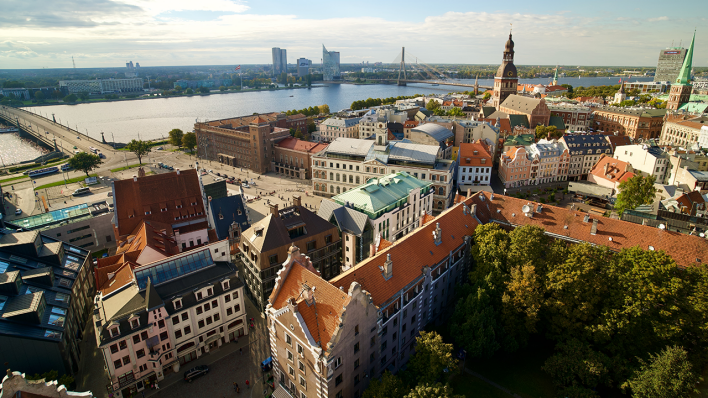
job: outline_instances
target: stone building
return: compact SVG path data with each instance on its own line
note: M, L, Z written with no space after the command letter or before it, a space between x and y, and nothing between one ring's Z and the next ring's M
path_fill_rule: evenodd
M240 246L242 262L239 266L246 285L246 292L260 309L265 309L267 299L275 284L276 273L287 255L289 246L296 245L313 260L315 268L327 279L339 275L341 262L341 241L339 232L336 226L323 219L301 205L300 197L296 195L293 199L293 205L279 210L277 205L271 204L270 213L243 232Z
M306 141L290 137L282 140L276 144L271 169L279 174L300 180L311 179L312 175L311 168L311 156L326 148L327 144Z
M592 111L589 107L560 103L558 104L548 105L548 107L551 112L551 116L557 116L562 118L567 130L571 132L578 131L587 131L590 126Z
M7 368L7 374L3 379L0 388L3 397L32 398L93 398L94 396L91 391L81 392L68 391L66 386L62 385L58 385L57 381L31 380L27 380L24 373L18 372L14 372Z
M338 115L329 118L320 123L318 131L316 133L315 141L322 142L330 142L336 138L359 138L359 123L361 119L360 117L343 117Z
M452 148L454 141L454 134L448 129L435 123L426 123L412 128L410 130L407 138L413 143L425 145L439 146L442 152L441 156L446 159L450 158Z
M491 100L491 106L499 109L500 105L504 103L507 98L511 95L515 95L517 92L518 79L517 70L514 64L514 44L511 32L510 32L508 41L506 43L503 58L503 62L499 67L495 75L492 95Z
M570 158L570 165L568 171L568 180L573 181L586 180L587 176L602 155L612 156L613 151L610 144L603 135L581 133L583 134L566 134L560 139L569 150Z
M596 106L593 110L594 129L609 133L616 133L627 136L634 140L641 139L659 138L661 133L666 113L666 109L639 109L605 106Z
M462 188L465 185L491 185L491 180L493 163L492 155L488 146L482 140L472 143L463 143L460 145L458 161L457 186Z
M507 115L524 115L528 119L529 127L534 128L539 125L548 126L550 122L551 112L544 99L539 99L512 94L505 99L497 109ZM498 116L493 114L489 117L493 118Z
M640 173L645 176L654 176L656 183L663 184L669 172L670 166L670 158L669 154L657 146L643 145L637 144L617 147L614 153L614 158L631 164L633 169L636 174Z
M514 188L526 186L530 177L531 165L533 161L525 146L517 146L511 147L502 154L499 163L498 176L505 188Z
M699 143L699 139L703 129L708 129L708 116L703 115L701 116L693 117L686 115L667 115L664 122L659 140L659 145L672 145L681 146L685 148L689 148L694 145Z

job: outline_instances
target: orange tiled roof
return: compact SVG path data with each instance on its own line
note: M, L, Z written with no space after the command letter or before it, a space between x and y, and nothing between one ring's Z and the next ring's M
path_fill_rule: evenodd
M463 206L457 205L445 211L432 222L425 224L398 241L394 242L392 246L378 252L376 256L368 258L330 281L335 287L341 287L347 292L351 283L356 281L362 285L362 289L367 291L371 294L374 305L380 306L421 275L421 271L424 266L430 266L445 260L451 251L462 245L464 236L472 234L478 223L472 215L463 213ZM385 280L379 267L383 265L389 253L393 264L393 271L390 279ZM442 238L440 245L435 244L432 233L435 229L438 222L440 226ZM464 201L470 203L471 199Z
M291 137L289 137L284 139L277 144L278 147L304 152L316 153L322 150L328 146L326 144L310 142Z
M614 182L622 182L636 175L631 170L631 166L626 162L621 161L605 155L603 154L590 172L597 177L605 179ZM605 165L607 165L607 169L605 169Z
M675 123L685 127L686 127L700 130L703 126L707 126L704 124L697 122L689 120L685 121Z
M662 250L672 257L680 267L685 267L705 263L708 259L708 241L697 236L693 236L604 217L591 217L588 223L583 221L587 213L583 213L549 205L542 205L541 213L535 212L540 203L496 194L492 200L489 192L479 192L472 197L473 203L477 204L477 217L484 223L495 221L515 225L535 225L545 229L549 233L575 240L606 246L615 251L636 246L649 251L651 246L656 250ZM529 203L533 206L534 212L533 217L525 217L521 207ZM599 220L596 235L590 234L594 218Z
M546 91L563 91L567 90L567 88L563 86L559 85L548 85L550 86L546 86Z
M458 161L460 166L481 166L492 167L492 156L489 151L489 147L485 143L478 139L475 143L461 143L459 149ZM485 159L485 163L482 163L482 159ZM475 150L478 153L475 155Z
M252 124L256 124L258 125L268 123L268 120L267 120L263 118L260 115L256 117L251 121Z
M269 299L274 309L280 309L287 305L288 301L293 300L304 320L308 329L315 340L320 342L320 346L325 349L338 326L345 306L349 303L349 297L346 291L342 291L303 266L297 262L293 262L287 275L282 276L282 286L274 290ZM307 303L302 293L305 286L316 289L311 293L314 297L314 305ZM350 286L346 286L347 292Z
M414 121L408 120L404 122L404 127L407 128L413 128L418 126L419 124L419 122L418 121Z
M500 118L499 120L500 126L500 130L503 131L511 132L512 131L510 121L508 118ZM486 122L487 122L494 126L496 125L496 119L484 118L479 120Z
M386 248L390 247L393 243L383 238L381 238L379 244L378 251L383 250Z

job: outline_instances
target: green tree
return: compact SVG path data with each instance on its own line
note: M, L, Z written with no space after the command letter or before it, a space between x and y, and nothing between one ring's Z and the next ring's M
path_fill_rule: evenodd
M72 376L65 374L60 377L58 375L58 371L52 370L42 374L28 375L25 376L27 380L40 380L42 379L46 382L57 381L57 385L64 385L68 390L72 389L69 387L74 383L74 379Z
M312 78L311 74L308 74L306 77L306 81L307 87L311 87L312 83Z
M615 204L615 208L620 216L626 209L633 209L641 205L650 204L654 201L656 190L654 186L655 180L654 176L645 177L640 175L637 175L620 183L619 190Z
M182 139L182 145L186 147L191 153L193 150L197 145L197 143L196 134L192 132L185 133Z
M454 107L447 111L446 114L448 116L462 117L466 116L464 112L459 108L455 107Z
M535 131L536 139L542 139L546 138L550 135L551 138L558 138L562 137L562 133L557 131L556 126L547 126L537 125Z
M133 139L126 147L129 151L134 153L138 158L140 164L142 165L142 157L151 152L151 148L148 142L140 140Z
M89 99L89 93L84 91L79 93L79 98L83 101L85 101Z
M682 347L676 346L667 347L657 355L651 354L648 363L642 360L640 369L635 373L634 377L626 382L624 386L631 388L633 398L677 398L688 397L699 392L695 385L703 379L694 371L687 353Z
M34 95L35 101L36 99L38 103L44 102L45 98L45 94L41 91L37 90L39 91L35 91Z
M559 343L556 347L556 352L543 364L543 370L550 374L557 386L562 389L569 388L574 388L577 396L578 390L583 392L582 396L594 397L598 395L590 393L592 389L608 381L608 365L610 361L608 357L594 350L587 344L577 339L571 338L570 340ZM561 396L570 396L564 394Z
M328 105L326 104L320 106L320 112L325 115L330 114L330 109Z
M63 102L68 103L75 103L78 99L78 97L74 94L69 94L63 98Z
M185 91L185 94L190 95L194 93L194 92L191 88L187 88Z
M485 91L483 97L484 100L487 100L491 98L491 93L489 91Z
M203 94L209 93L210 91L211 90L207 87L199 87L199 92Z
M302 139L303 138L303 134L300 130L300 128L297 128L293 136L298 139Z
M219 91L223 92L227 90L226 86L220 86L219 89Z
M453 345L444 343L442 337L435 332L429 332L421 331L420 336L416 338L417 343L415 347L415 353L409 362L409 368L420 383L434 383L444 376L448 377L453 374L458 370L457 361L452 355Z
M86 173L87 177L89 176L89 172L97 168L102 162L99 156L85 152L79 152L69 159L68 163L73 169L82 171Z
M448 385L444 385L440 383L432 384L424 383L419 384L408 393L404 398L466 398L462 395L457 395L453 394L452 388Z
M455 341L458 346L462 347L467 351L467 355L474 358L488 358L501 348L497 340L498 327L497 314L495 309L491 304L490 296L485 289L478 284L474 286L472 291L457 302L450 326L451 330L455 330Z
M428 101L426 104L426 109L430 111L433 111L437 109L441 106L439 102L435 100L428 100Z
M180 129L172 129L168 134L169 136L169 140L168 140L170 144L181 148L183 139L184 134L182 130Z
M367 389L363 393L362 398L403 398L407 391L406 387L401 379L392 374L387 369L380 379L372 379Z

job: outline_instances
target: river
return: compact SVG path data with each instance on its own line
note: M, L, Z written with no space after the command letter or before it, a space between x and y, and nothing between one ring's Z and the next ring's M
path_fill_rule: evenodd
M46 151L33 142L26 139L20 138L19 133L0 133L0 158L3 166L19 163L23 161L31 160L43 155Z
M165 137L171 129L178 128L184 131L191 131L196 120L212 120L261 113L299 109L326 104L334 111L348 108L353 101L371 98L381 98L471 90L471 88L448 86L433 86L426 84L412 84L407 86L387 85L359 85L343 84L316 88L219 94L200 96L163 98L128 101L89 103L73 105L57 105L25 108L51 118L53 113L58 121L100 140L103 131L107 141L128 142L132 139L153 139ZM559 84L569 84L575 87L584 86L617 84L619 77L591 78L560 78ZM549 78L520 80L525 84L549 84ZM490 78L478 81L480 85L491 86L493 82ZM651 81L653 77L638 77L631 81ZM468 80L464 83L474 84L474 80Z

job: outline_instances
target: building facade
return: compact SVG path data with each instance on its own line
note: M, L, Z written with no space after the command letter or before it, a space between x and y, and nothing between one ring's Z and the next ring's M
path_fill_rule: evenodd
M678 76L685 59L687 51L685 48L679 47L672 47L660 51L656 70L654 78L654 82L674 82Z
M297 71L298 77L302 77L306 76L311 73L310 72L310 68L312 67L312 61L308 59L304 58L299 58L297 61Z
M528 148L529 153L533 159L530 174L529 185L535 185L563 181L567 181L570 162L570 155L568 149L562 141L542 139Z
M287 53L286 49L281 49L277 47L272 47L272 61L273 65L272 74L275 77L279 76L282 72L287 74Z
M498 107L499 111L504 113L507 115L524 115L528 120L528 127L533 128L539 125L548 126L551 118L551 112L544 99L539 99L512 94L508 96Z
M122 93L125 92L142 92L144 83L143 78L132 78L128 79L107 79L85 80L77 80L59 81L59 87L64 89L71 94L78 94L84 92L91 94Z
M659 145L674 145L689 148L696 144L700 145L699 141L701 134L704 129L708 129L708 116L690 117L686 115L679 115L672 117L667 116L663 125L659 141Z
M0 329L0 359L29 374L57 371L59 375L74 375L79 369L80 353L79 344L93 309L92 303L95 289L92 273L93 269L89 251L41 234L38 230L0 235L0 316L3 325Z
M518 77L517 70L514 64L514 44L511 32L510 32L508 41L506 43L503 58L503 62L498 69L495 75L492 95L491 100L491 106L498 109L503 102L511 95L516 94L518 82Z
M562 118L567 130L571 132L578 131L587 131L591 121L592 111L590 108L584 106L559 103L560 104L547 105L550 111L552 116L557 116Z
M509 149L503 153L500 159L498 172L498 176L505 188L516 188L526 186L531 174L531 166L534 162L525 146L516 146Z
M570 156L570 164L568 170L568 181L574 181L585 180L595 164L599 161L603 154L607 156L612 156L612 148L610 144L603 135L595 134L566 134L560 139L568 149Z
M664 120L663 119L666 114L666 109L637 109L608 106L598 106L593 109L593 120L595 124L594 129L602 131L606 133L616 133L627 136L634 140L641 138L642 139L659 138L662 130Z
M323 50L322 68L323 70L323 81L330 81L341 80L340 63L340 53L335 51L328 51L323 44L322 48Z
M359 125L362 118L356 117L347 117L335 116L327 119L321 123L320 122L318 136L315 140L321 142L330 142L337 138L359 138Z
M289 248L294 245L300 248L312 261L316 269L326 278L332 278L341 272L341 238L336 227L301 205L300 197L296 195L293 199L293 206L279 210L277 205L271 204L270 213L260 221L253 223L249 229L243 232L240 244L241 258L240 270L246 284L246 292L261 310L265 308L267 300L275 284L276 274L282 261L286 258Z
M457 186L461 187L464 185L490 185L493 165L492 156L488 146L480 140L474 143L462 143L459 150L458 161Z
M663 184L667 176L670 166L670 156L658 146L640 145L636 145L621 146L617 147L614 153L614 158L631 164L635 173L641 172L642 175L655 177L657 183Z
M326 148L326 144L305 141L295 138L289 137L278 142L275 146L275 151L271 169L279 174L293 178L303 180L312 178L311 165L311 156Z

